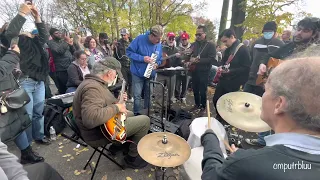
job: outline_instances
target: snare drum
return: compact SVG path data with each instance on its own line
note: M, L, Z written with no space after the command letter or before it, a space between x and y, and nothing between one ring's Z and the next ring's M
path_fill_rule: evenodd
M206 117L201 117L193 120L193 121L189 127L190 127L190 134L188 139L188 143L192 149L196 147L200 147L201 145L200 137L201 139L201 137L207 129L208 127L208 118ZM214 118L211 118L211 127L216 134L217 132L218 138L219 136L221 137L228 142L228 139L227 134L222 124ZM225 156L226 157L227 156L226 149L224 144L220 139L220 147L222 151L222 152Z
M201 118L197 118L191 123L190 128L190 134L188 139L188 143L192 149L191 150L191 155L190 157L183 165L187 178L187 179L194 180L201 180L202 171L201 164L203 157L203 146L202 148L200 139L208 127L208 118L206 117L199 117ZM216 133L221 137L228 142L227 134L223 126L220 122L213 118L211 118L211 127L215 133ZM224 144L220 139L220 147L225 158L227 157L226 149Z

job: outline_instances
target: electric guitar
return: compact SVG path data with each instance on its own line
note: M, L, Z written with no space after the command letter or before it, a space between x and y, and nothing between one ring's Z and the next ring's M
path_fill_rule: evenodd
M267 82L268 77L274 68L276 68L279 64L283 62L284 61L279 59L273 58L272 57L268 60L266 73L265 73L262 75L258 75L256 82L256 85L262 86L263 85Z
M105 123L104 124L100 126L101 131L106 138L111 141L117 141L123 144L124 142L125 144L126 137L127 137L125 125L124 123L126 119L126 115L123 113L119 113L115 115ZM123 95L125 91L125 87L126 83L124 79L123 80L120 94L120 98L119 103L125 103L123 97Z

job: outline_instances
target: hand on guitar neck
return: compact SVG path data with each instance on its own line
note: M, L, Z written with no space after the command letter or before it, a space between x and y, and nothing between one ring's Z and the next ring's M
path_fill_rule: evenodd
M264 64L260 64L259 67L259 69L257 73L259 75L264 75L266 73L267 69L266 65Z

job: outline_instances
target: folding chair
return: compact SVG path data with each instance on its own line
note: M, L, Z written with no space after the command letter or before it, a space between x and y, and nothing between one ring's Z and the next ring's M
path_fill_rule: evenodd
M96 172L96 170L99 164L101 156L103 155L119 167L124 170L124 167L121 165L112 157L103 152L105 149L108 153L110 151L107 149L106 148L107 145L104 146L102 146L99 148L101 149L90 146L91 147L95 150L94 151L87 162L83 169L85 170L87 167L89 165L91 169L92 173L91 180L93 180L93 178ZM77 126L73 118L70 118L70 116L65 116L65 120L68 126L74 131L75 135L79 137L81 140L85 142L80 133L80 131ZM92 167L90 163L92 159L96 152L98 152L100 153L95 166L93 170L92 172L92 168Z

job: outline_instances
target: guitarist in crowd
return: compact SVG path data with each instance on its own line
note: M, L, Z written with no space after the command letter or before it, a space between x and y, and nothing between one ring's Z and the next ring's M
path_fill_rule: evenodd
M262 74L261 75L265 73L267 69L266 65L271 57L284 60L290 56L290 58L294 57L305 50L307 48L311 45L314 44L318 44L319 42L320 19L318 18L311 17L307 17L302 20L298 22L297 28L293 38L293 41L270 53L263 57L258 72L258 74ZM261 146L265 146L264 136L265 136L269 134L265 134L265 135L258 138L260 139L246 139L245 141L250 144L253 145Z
M189 68L191 72L192 82L192 87L194 95L195 104L194 107L189 110L190 112L200 110L199 115L205 114L206 110L207 92L208 81L210 70L212 65L215 61L216 53L216 48L214 43L210 42L206 39L207 28L203 25L198 25L196 33L196 41L192 45L193 52L191 56L190 61L191 67Z
M119 113L125 113L127 117L125 121L126 134L134 143L130 143L128 155L123 158L127 166L131 168L138 169L145 167L147 164L138 154L137 145L141 138L145 136L148 133L150 125L150 121L149 117L142 115L133 117L133 113L127 111L125 103L120 103L121 99L114 98L114 96L106 86L115 80L118 72L118 76L122 77L121 70L121 65L119 61L112 57L108 57L103 60L96 63L95 64L90 74L86 75L84 80L78 87L73 99L73 112L77 126L78 126L85 142L92 146L97 148L110 143L110 140L105 137L99 127L104 124L109 120ZM123 93L123 100L127 102L127 95Z
M221 63L223 65L218 68L215 79L217 79L217 74L221 74L219 81L217 85L213 99L214 106L216 107L217 102L219 98L225 94L232 92L238 91L241 85L245 83L247 80L251 64L251 60L248 48L239 41L236 37L234 30L230 29L226 29L218 36L221 41L227 48L224 53ZM216 119L223 123L223 120L217 111Z
M179 72L176 77L175 97L175 98L181 100L181 103L186 104L186 98L187 88L191 77L188 75L187 70L185 71ZM179 58L181 58L181 62L180 66L184 67L185 66L184 63L188 61L189 61L191 53L192 53L191 47L191 43L189 41L189 34L185 32L180 36L181 43L177 46L179 50L184 52L182 56Z
M251 56L253 60L250 71L248 80L246 84L245 83L244 91L247 92L257 95L261 97L263 97L262 96L264 92L264 88L260 85L256 85L257 75L261 59L269 53L270 53L278 49L284 45L284 42L276 38L277 26L277 25L274 21L270 21L265 24L262 31L263 35L264 36L257 40L252 44L251 51ZM246 139L246 142L251 145L260 144L266 145L264 140L263 137L270 134L270 131L266 131L268 132L263 132L258 134L259 138L257 139ZM258 139L259 143L257 141Z
M161 65L160 65L158 69L165 68L173 67L177 67L181 63L180 54L178 49L175 45L175 34L172 32L168 32L167 35L166 43L163 45L162 46L162 58L169 58L164 60L163 60ZM178 100L173 96L174 90L175 92L176 75L171 72L159 72L157 78L158 81L161 81L166 80L168 84L170 82L169 79L170 77L171 79L170 89L170 93L169 97L171 98L171 102L175 103Z

